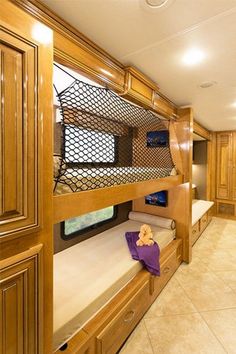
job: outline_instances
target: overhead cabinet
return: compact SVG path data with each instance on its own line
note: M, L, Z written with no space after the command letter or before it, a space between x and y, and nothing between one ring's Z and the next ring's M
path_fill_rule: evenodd
M121 95L139 104L142 103L146 107L164 116L174 118L177 116L177 110L174 104L169 101L162 96L159 92L159 87L153 82L136 69L132 67L125 67L125 91Z

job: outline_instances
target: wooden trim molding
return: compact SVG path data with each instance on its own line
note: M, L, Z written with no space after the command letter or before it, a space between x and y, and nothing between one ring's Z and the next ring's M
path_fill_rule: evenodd
M205 128L200 124L196 121L194 119L193 124L193 132L202 137L206 139L207 140L211 140L212 136L211 138L211 132Z
M101 84L106 85L114 90L118 93L135 102L162 115L167 118L177 118L176 114L177 106L161 93L157 84L137 69L132 67L126 67L121 63L93 42L46 6L37 0L10 0L14 3L51 28L54 32L54 59L60 63L65 65L76 71L82 71L83 74ZM134 84L130 89L129 85ZM131 76L133 79L131 84Z
M110 61L111 65L115 65L121 68L123 68L122 64L108 53L97 45L87 37L70 24L55 13L48 7L44 4L37 0L11 0L11 1L25 10L40 21L50 27L54 30L57 31L71 39L73 38L77 43L79 40L79 45L87 49L85 50L90 50L93 54L97 53L96 54L101 57L106 61Z
M148 194L162 190L171 188L182 183L183 175L179 175L175 176L171 176L154 180L150 180L129 184L118 185L106 188L100 188L95 190L85 191L74 193L70 193L59 195L55 195L53 198L53 205L54 213L53 220L54 224L58 223L67 219L71 218L112 205L116 205L124 202L142 197L144 193ZM66 204L68 208L64 208Z

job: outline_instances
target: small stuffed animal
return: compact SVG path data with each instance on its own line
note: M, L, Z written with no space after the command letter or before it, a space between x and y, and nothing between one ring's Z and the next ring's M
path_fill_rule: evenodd
M154 244L152 231L149 225L145 224L143 224L140 229L139 238L136 242L136 245L139 246L147 245L150 246Z

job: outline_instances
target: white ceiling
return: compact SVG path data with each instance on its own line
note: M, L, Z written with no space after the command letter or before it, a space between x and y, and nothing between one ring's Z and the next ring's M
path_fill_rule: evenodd
M145 0L41 0L51 9L124 64L136 66L160 86L161 91L177 104L182 106L191 105L194 110L195 119L211 130L223 130L236 129L236 106L232 106L236 99L236 0L175 0L168 6L161 9L152 9L145 5ZM197 48L204 52L205 58L202 62L194 66L187 66L183 64L182 58L186 51L192 48ZM198 87L204 81L217 81L215 85L205 89Z

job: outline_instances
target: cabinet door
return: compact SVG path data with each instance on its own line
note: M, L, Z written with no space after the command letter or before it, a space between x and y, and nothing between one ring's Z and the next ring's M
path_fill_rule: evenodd
M17 38L12 34L7 33L3 28L0 33L0 67L1 83L0 90L1 94L0 123L0 198L0 229L1 235L12 233L21 230L31 229L37 227L39 222L38 217L38 192L37 188L38 184L38 160L36 144L37 144L37 114L35 111L35 106L37 102L35 95L36 83L35 58L35 49L32 45Z
M41 244L31 249L16 256L0 261L0 311L1 315L0 322L0 350L1 354L35 354L40 353L40 343L38 339L41 333L39 327L42 320L40 316L41 310L41 301L39 289L40 274L41 264L40 260Z
M44 73L51 70L52 62L48 61L52 53L52 31L31 18L7 0L1 0L0 5L0 94L1 98L0 113L0 236L31 232L38 230L41 222L40 213L42 198L42 170L44 162L42 158L42 141L42 132L48 123L42 124L43 116L42 102L44 99L44 107L48 107L51 92L49 96L50 76L48 80L48 89L43 92L41 87L45 88ZM42 44L43 40L47 41L48 45ZM42 71L42 65L46 66Z
M216 194L217 198L222 199L232 199L231 192L231 183L230 183L232 176L231 177L232 171L232 133L217 133L217 160L216 183Z

